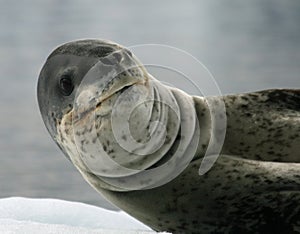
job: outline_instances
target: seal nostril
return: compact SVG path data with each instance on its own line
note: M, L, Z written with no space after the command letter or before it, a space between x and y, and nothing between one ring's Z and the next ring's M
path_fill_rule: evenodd
M108 58L105 58L101 59L101 60L103 64L111 66L115 64L113 60L112 62L112 60Z
M114 53L113 56L117 61L119 63L120 63L122 59L122 55L119 53Z
M72 92L74 88L74 86L72 80L66 75L65 75L60 79L59 86L61 91L64 96L69 96Z
M122 58L122 55L120 53L116 52L114 53L113 53L110 55L101 59L102 63L106 65L112 66L117 64L121 62Z

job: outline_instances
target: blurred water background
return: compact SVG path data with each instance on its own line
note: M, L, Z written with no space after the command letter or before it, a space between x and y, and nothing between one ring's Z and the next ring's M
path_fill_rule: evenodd
M142 1L134 0L128 1L68 0L64 1L52 0L37 1L32 0L22 1L0 0L0 127L0 197L18 196L35 197L50 197L84 202L109 208L113 208L88 185L51 140L40 117L36 99L36 85L39 72L48 54L58 45L68 41L83 38L106 38L127 46L149 43L167 44L187 51L203 62L213 74L223 94L251 91L279 87L300 88L300 1L292 0L238 1L240 0L210 1L201 0L187 1Z

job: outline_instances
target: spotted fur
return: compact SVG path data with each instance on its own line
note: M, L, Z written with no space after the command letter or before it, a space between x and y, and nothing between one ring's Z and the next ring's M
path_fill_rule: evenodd
M299 90L269 90L249 94L233 95L223 97L226 104L228 127L222 154L211 170L203 176L199 176L198 171L201 161L201 156L197 155L199 159L194 160L180 176L168 184L151 190L122 193L115 193L107 191L102 191L111 201L157 231L168 231L176 233L300 233L300 153L299 149L300 141L299 133L300 119L299 105L300 101ZM195 104L200 124L206 123L209 113L205 107L205 99L195 98ZM282 135L269 135L277 129L281 129ZM208 145L204 144L199 144L198 154L202 154L200 150ZM273 153L265 153L268 147L272 147ZM281 96L277 100L272 98ZM258 119L251 119L254 115Z
M190 96L179 91L172 91L180 103L180 113L196 113L200 130L200 137L197 141L197 150L187 168L173 180L161 186L145 190L132 191L109 184L100 176L93 173L86 165L82 156L91 158L101 156L90 152L91 147L98 141L102 133L111 131L108 124L102 125L110 111L112 96L105 96L106 100L95 104L93 98L84 106L80 116L75 113L73 103L75 95L63 97L57 89L57 84L62 74L70 73L77 89L85 74L101 59L104 64L109 66L113 61L120 62L123 56L133 58L132 54L121 46L108 41L94 40L82 40L68 43L57 48L49 57L40 75L38 87L39 104L44 121L52 137L82 175L95 189L119 207L157 231L169 231L173 233L300 233L300 90L269 90L244 94L204 98ZM217 142L221 141L217 132L225 129L219 129L213 134L212 114L216 114L218 119L227 121L226 136L220 156L211 169L205 175L199 176L199 167L212 139ZM114 79L106 95L113 89L115 93L128 82L139 80L142 73L146 72L143 68L141 73L130 70ZM102 135L103 149L112 158L126 164L122 155L107 136ZM224 100L226 113L218 113L217 108L211 112L207 103L213 104ZM186 137L178 130L174 144ZM169 158L164 155L153 167L161 165ZM89 119L96 120L94 128L85 124ZM191 142L196 139L195 129L190 129L192 137ZM90 105L95 105L96 110L101 108L100 112L91 111ZM146 184L154 178L149 178L140 182ZM93 131L97 131L89 137L84 137ZM135 162L132 166L142 166L144 161L140 165ZM95 89L99 86L90 86L90 89ZM124 135L122 139L126 141L128 136ZM183 122L188 122L190 118L185 118ZM111 60L106 57L113 54ZM74 132L74 124L78 126ZM191 101L191 106L186 108Z
M203 136L196 157L184 172L174 180L163 186L149 190L126 192L115 192L96 176L89 172L82 162L73 162L91 185L116 205L141 221L158 231L168 231L174 233L293 233L300 231L300 166L299 162L300 156L298 149L300 141L299 137L290 142L288 147L277 145L281 141L285 140L287 135L296 135L299 128L300 114L293 106L284 108L284 103L280 100L269 107L269 97L279 92L287 92L294 98L294 91L270 90L256 93L227 96L223 98L226 104L228 127L227 133L221 156L211 170L203 176L199 176L198 170L209 139ZM200 127L204 127L202 135L207 134L205 126L209 126L209 113L205 99L195 97L195 106L197 111ZM272 129L282 126L286 128L281 128L283 132L282 139L261 134L268 132L267 124L265 129L261 128L263 124L274 117ZM263 148L257 148L258 141L262 141L273 149L275 155L264 153ZM249 112L253 116L260 116L255 129L248 126L256 120L249 120ZM273 108L273 112L264 112L264 108ZM252 102L246 104L243 97ZM239 106L247 105L246 111ZM248 133L250 127L255 135ZM245 144L239 144L242 140ZM277 157L276 163L273 157ZM235 138L236 134L240 136ZM266 139L262 139L264 135Z

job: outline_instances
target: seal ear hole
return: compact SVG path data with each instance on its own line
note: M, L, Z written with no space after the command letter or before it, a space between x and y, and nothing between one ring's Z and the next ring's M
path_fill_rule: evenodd
M71 75L64 74L66 75L62 75L62 77L60 79L59 83L59 87L61 92L64 96L68 96L72 93L74 89L74 85L72 80L70 76Z

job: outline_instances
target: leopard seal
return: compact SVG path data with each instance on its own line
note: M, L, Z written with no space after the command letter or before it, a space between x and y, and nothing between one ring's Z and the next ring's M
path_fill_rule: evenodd
M218 97L203 97L191 96L177 89L163 85L148 73L146 69L129 50L113 42L102 40L78 40L61 45L50 54L40 73L37 90L39 107L44 122L52 138L89 184L114 204L155 230L177 233L300 233L300 90L277 89ZM199 176L199 170L208 151L213 157L214 147L210 148L211 142L215 145L222 144L220 154L210 170ZM214 129L213 116L218 114L218 119L226 121L226 129ZM209 103L217 105L221 102L225 104L226 113L218 113L217 108L211 112ZM224 141L218 137L224 130L226 135Z

